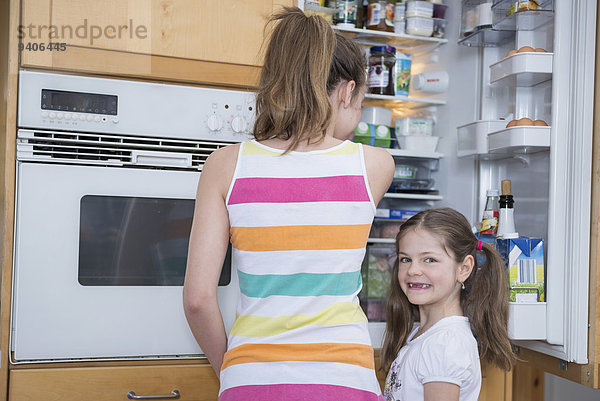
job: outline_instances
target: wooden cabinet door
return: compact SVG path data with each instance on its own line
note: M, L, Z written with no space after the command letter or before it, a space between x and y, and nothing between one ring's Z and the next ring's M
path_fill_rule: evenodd
M66 43L66 50L54 50L36 51L26 48L21 52L21 65L25 67L36 67L70 71L91 72L195 82L223 84L229 83L220 76L229 76L232 86L241 86L234 73L255 75L249 78L256 79L256 70L261 64L260 50L263 43L263 30L268 16L281 5L292 5L294 0L256 0L250 1L228 0L112 0L100 1L84 0L76 2L65 0L22 0L22 25L19 32L23 44L34 43ZM217 77L210 81L211 74ZM202 79L202 74L210 76Z
M217 401L219 386L218 380L211 366L206 363L196 365L174 365L130 367L50 368L24 369L13 369L9 375L9 401L73 401L86 400L103 401L128 400L127 394L132 390L137 396L170 395L176 389L179 393L178 401Z

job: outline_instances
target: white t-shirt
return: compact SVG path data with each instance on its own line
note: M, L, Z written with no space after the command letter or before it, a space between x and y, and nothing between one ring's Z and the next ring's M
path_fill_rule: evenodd
M468 318L463 316L452 316L441 319L425 332L413 340L418 328L414 329L409 336L406 345L401 348L388 373L385 385L384 394L385 401L415 401L424 400L424 384L431 382L446 382L455 384L460 387L460 401L477 401L481 385L481 371L477 344L471 330Z

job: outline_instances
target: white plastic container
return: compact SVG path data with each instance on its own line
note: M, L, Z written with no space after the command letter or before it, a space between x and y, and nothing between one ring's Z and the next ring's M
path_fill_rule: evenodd
M404 19L398 21L394 21L394 33L399 34L404 34L406 31L406 20Z
M366 122L368 124L379 125L383 125L389 127L391 126L392 118L392 110L387 108L379 107L363 107L361 113L361 117L360 121Z
M395 135L418 135L433 136L433 119L426 119L412 118L408 117L406 118L395 119Z
M398 135L396 136L398 143L399 149L414 150L424 151L431 152L435 152L439 138L440 137L435 136L413 135Z
M546 340L546 310L547 306L546 302L528 303L519 303L509 302L508 334L510 339L515 340Z
M439 71L425 72L424 73L416 74L413 78L413 88L419 91L435 93L440 93L444 92L448 89L449 83L449 74L444 70Z
M421 36L431 36L433 32L434 23L433 18L429 17L420 17L415 16L411 17L407 17L406 22L406 33L410 35Z
M457 127L457 134L458 138L457 145L457 156L462 157L485 154L488 154L488 133L495 132L504 129L508 121L504 120L480 120Z
M406 17L425 17L431 18L433 15L433 3L426 1L410 1L406 3Z

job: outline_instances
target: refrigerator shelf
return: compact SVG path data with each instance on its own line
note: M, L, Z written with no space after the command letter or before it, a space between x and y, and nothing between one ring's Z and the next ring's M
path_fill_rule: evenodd
M495 84L500 84L519 87L530 87L552 79L552 71L553 53L541 52L528 52L524 53L517 53L503 59L495 63L490 65L490 83Z
M489 28L484 28L476 31L463 38L458 41L459 44L471 47L497 47L507 42L512 39L514 35L513 32L502 30L497 30Z
M521 303L509 302L509 307L508 332L510 340L546 340L546 310L547 306L546 302L528 303Z
M403 199L426 200L430 200L434 201L441 200L444 198L440 195L419 194L405 193L385 193L383 198Z
M390 45L409 53L415 53L432 50L439 45L447 43L448 39L429 37L401 34L390 32L372 30L355 28L346 28L338 27L334 25L333 28L342 34L353 39L362 45L373 46Z
M493 17L493 28L497 30L520 31L525 31L534 30L543 25L553 20L554 16L554 5L552 0L541 1L539 8L534 10L523 10L507 15L511 7L515 4L515 0L500 0L495 2L492 7Z
M439 159L443 157L443 153L434 152L430 152L417 150L395 149L385 149L394 157L420 158L429 159Z
M405 96L395 96L371 94L367 93L363 101L363 106L378 107L384 107L401 112L425 107L434 106L445 105L447 101L428 98L420 98Z
M517 155L524 155L547 150L550 148L550 137L551 127L545 126L516 126L494 132L488 133L488 148L490 153L505 154L508 156Z

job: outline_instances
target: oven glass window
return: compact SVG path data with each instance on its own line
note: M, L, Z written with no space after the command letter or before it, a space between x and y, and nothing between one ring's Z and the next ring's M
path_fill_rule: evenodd
M187 258L188 244L194 209L194 200L184 199L167 199L86 195L81 200L78 281L83 286L183 286ZM231 270L231 248L229 247L218 285L229 285Z

